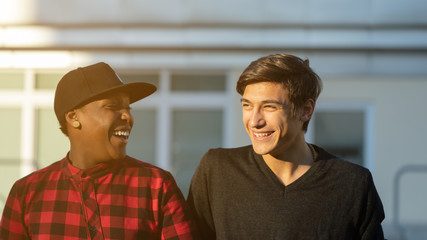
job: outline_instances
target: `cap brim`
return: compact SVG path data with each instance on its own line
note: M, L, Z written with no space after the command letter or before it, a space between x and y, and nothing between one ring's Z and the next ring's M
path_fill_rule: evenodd
M140 82L133 82L135 83L130 83L114 87L101 92L97 93L92 96L91 96L84 101L78 104L76 107L77 108L91 102L103 97L105 95L117 92L128 94L130 102L131 103L137 102L138 101L146 97L147 97L153 93L157 90L156 86L153 85L148 83Z
M152 94L157 90L156 86L153 85L148 83L138 82L134 82L136 83L132 83L126 84L111 91L116 91L123 92L129 94L130 99L130 103L133 103L147 97Z

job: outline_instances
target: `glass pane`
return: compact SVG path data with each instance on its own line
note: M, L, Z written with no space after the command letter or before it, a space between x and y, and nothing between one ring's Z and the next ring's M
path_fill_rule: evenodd
M0 164L0 179L1 183L0 188L0 214L1 214L4 208L5 203L10 190L15 181L19 179L20 177L20 168L19 161L16 162L7 164L3 163Z
M136 158L142 161L151 163L152 164L156 164L156 121L156 110L140 109L132 109L132 114L134 118L134 124L127 147L127 154L132 157Z
M183 75L172 75L171 88L172 91L225 91L226 79L225 75L197 75L193 74Z
M58 83L63 76L65 74L51 73L39 73L37 74L36 75L36 80L35 85L36 89L56 89L56 87Z
M0 89L23 89L24 87L24 73L11 73L1 72L0 75Z
M363 165L363 150L364 128L364 113L355 111L354 112L344 111L318 111L315 116L314 140L316 144L328 151L345 159L356 164Z
M69 150L69 141L67 137L63 134L59 128L59 124L55 115L53 109L38 109L37 111L36 148L37 151L36 156L37 157L36 162L38 168L42 168L47 166L55 162L64 158Z
M11 187L16 180L20 178L20 151L21 129L21 109L6 109L2 108L0 111L0 115L2 124L0 124L0 183L0 213L2 212L5 202Z
M1 119L0 130L0 162L7 161L5 162L14 161L20 162L20 152L21 130L21 109L5 108L0 108L0 115Z
M127 74L120 74L119 72L119 75L123 82L127 83L138 82L145 82L150 83L158 87L159 85L159 76L155 74L150 74L152 75L146 74L148 75Z
M202 156L208 149L222 146L222 122L223 114L221 110L200 111L194 110L177 110L173 112L172 168L172 172L181 190L185 196L187 195L190 182L193 174Z

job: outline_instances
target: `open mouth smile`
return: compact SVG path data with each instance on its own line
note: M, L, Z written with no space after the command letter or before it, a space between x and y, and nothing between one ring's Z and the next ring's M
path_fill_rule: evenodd
M273 132L257 132L259 133L253 132L254 137L259 138L265 138L270 136L270 134L271 136Z
M257 137L265 137L271 134L272 133L255 133L253 134Z
M129 138L130 132L129 130L116 130L118 131L114 131L113 134L115 136L122 138L126 140Z

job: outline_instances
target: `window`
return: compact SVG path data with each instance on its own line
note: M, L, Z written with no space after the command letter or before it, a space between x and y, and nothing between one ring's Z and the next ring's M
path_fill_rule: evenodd
M209 75L193 74L173 74L171 81L171 90L174 91L202 92L213 92L211 91L218 92L225 91L225 85L226 87L225 79L224 75L213 74Z
M311 142L340 157L346 160L363 166L369 168L373 173L373 117L374 109L371 103L357 102L318 102L315 112L310 123L306 138L308 142Z
M174 110L172 117L173 122L172 127L172 161L171 163L174 176L184 195L188 195L188 189L191 179L200 159L209 148L222 147L222 124L223 114L221 110L184 110L178 109L180 110Z
M206 71L202 73L197 71L187 71L182 70L164 70L157 72L140 74L128 72L123 74L118 73L124 82L145 81L158 86L157 92L146 99L132 105L132 110L135 120L134 128L127 149L129 155L150 163L154 164L171 172L175 178L184 195L187 194L191 178L202 156L209 148L227 146L223 139L231 133L226 133L223 127L228 115L227 109L231 107L226 97L235 89L227 90L227 75L222 71Z
M360 111L321 111L316 114L315 127L314 142L328 151L346 160L360 165L364 165L363 159L364 119L364 113Z
M63 75L64 74L54 73L37 73L35 76L35 88L37 89L44 90L48 89L53 90L55 90L58 82L59 82Z
M146 99L131 105L135 122L127 149L128 155L168 170L172 173L185 196L192 176L202 156L209 148L220 147L229 147L227 141L232 138L233 131L227 131L227 124L231 124L230 116L233 112L232 95L235 89L230 87L228 73L222 70L199 71L189 70L144 70L142 74L139 69L116 69L118 73L124 82L142 81L152 83L158 87L158 91ZM53 110L53 101L56 85L65 73L62 69L25 69L12 72L0 71L0 116L9 116L2 120L0 143L0 180L4 183L0 188L0 201L5 200L12 184L19 178L33 171L47 166L63 158L69 149L69 140L62 133Z
M0 179L1 183L0 190L0 213L1 213L11 186L20 174L20 167L19 163L20 157L21 127L20 129L21 119L21 113L20 109L14 108L5 108L0 105L0 116L2 116L2 124L0 124L0 130L1 134L0 143Z
M156 159L157 137L156 133L157 125L157 114L156 110L152 109L132 109L131 112L134 118L134 124L127 147L127 153L128 155L143 161L156 165Z
M20 157L21 125L20 127L21 120L21 110L15 107L11 108L7 108L1 107L0 110L0 116L5 116L2 119L2 124L0 124L0 131L2 136L3 136L0 140L0 157L1 161L5 161L8 162L14 160L18 160Z
M22 72L0 72L0 90L7 89L23 89L24 85L24 73Z
M36 125L35 134L36 142L35 140L36 150L35 157L36 161L34 163L37 168L42 168L47 166L61 159L65 156L69 149L69 142L65 136L59 128L59 124L55 114L53 108L38 108L36 116Z

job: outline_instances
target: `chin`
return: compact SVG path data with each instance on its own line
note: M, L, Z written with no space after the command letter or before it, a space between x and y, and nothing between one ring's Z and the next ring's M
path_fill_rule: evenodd
M256 153L260 155L266 155L270 153L270 149L267 149L262 147L258 147L254 145L253 144L253 148Z

